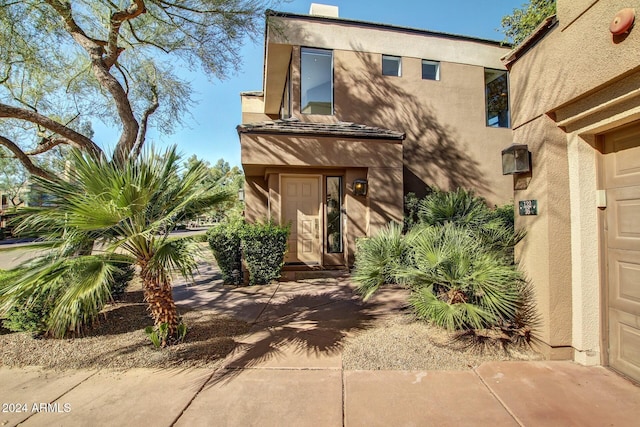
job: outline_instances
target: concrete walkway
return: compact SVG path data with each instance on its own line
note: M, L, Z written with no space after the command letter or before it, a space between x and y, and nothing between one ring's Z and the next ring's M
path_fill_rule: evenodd
M490 362L468 371L346 371L342 369L341 347L345 337L355 333L392 309L402 309L407 299L402 290L385 290L365 305L355 296L346 278L290 282L260 287L232 288L219 285L216 271L205 267L194 285L176 286L175 297L179 304L236 316L252 323L252 330L243 337L220 369L159 370L147 369L54 372L36 368L18 369L0 368L0 426L308 426L637 426L640 418L640 388L603 367L584 367L568 362Z

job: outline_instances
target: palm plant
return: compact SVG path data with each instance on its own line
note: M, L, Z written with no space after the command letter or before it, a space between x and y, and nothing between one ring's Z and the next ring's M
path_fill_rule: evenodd
M418 204L418 223L432 225L440 225L451 223L466 227L486 244L486 249L498 251L504 255L506 259L513 261L513 247L524 238L524 232L515 229L514 220L514 206L510 204L490 209L484 199L475 195L472 191L460 188L454 191L445 192L437 189L423 199Z
M381 285L396 283L396 271L402 263L407 247L402 231L402 224L391 222L374 236L359 239L357 243L357 254L352 276L357 285L357 291L362 294L365 301L375 293Z
M196 242L190 238L175 239L168 236L177 222L199 214L214 205L228 200L232 195L213 184L202 186L208 170L202 165L194 165L186 170L181 169L179 156L174 147L159 155L152 150L118 164L103 157L97 158L77 151L73 153L74 166L66 180L33 178L52 198L53 208L31 210L18 227L18 232L27 230L45 235L53 248L45 255L20 267L22 273L0 285L0 314L25 301L33 300L55 288L59 292L48 320L48 333L55 336L62 336L71 331L79 331L82 326L94 319L109 296L109 285L120 266L136 265L139 269L145 299L156 327L166 324L169 332L161 345L169 344L178 331L179 319L171 288L171 273L176 271L189 278L195 268Z
M428 319L439 325L452 330L473 328L477 329L501 325L513 320L523 303L520 291L521 275L514 266L504 262L501 256L493 251L488 251L482 242L466 228L453 224L447 224L438 226L417 226L406 237L411 249L408 265L398 271L397 276L412 289L411 303L419 317Z

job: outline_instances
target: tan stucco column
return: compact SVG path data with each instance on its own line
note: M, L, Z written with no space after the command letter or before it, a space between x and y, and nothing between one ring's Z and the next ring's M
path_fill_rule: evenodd
M535 288L536 305L541 318L541 326L534 332L541 342L540 349L548 359L571 359L573 355L572 344L572 314L571 229L570 220L571 214L566 136L549 117L543 116L514 131L514 141L526 141L532 154L532 170L530 178L516 179L514 195L516 210L516 227L526 231L526 236L516 249L516 257L527 278ZM520 216L517 210L518 203L523 200L538 200L538 214L534 216Z
M598 229L598 208L596 204L596 191L598 187L596 150L575 132L567 136L570 192L571 225L572 329L572 343L575 361L587 365L595 365L601 363L600 336L600 267ZM595 143L595 137L586 137L591 143Z

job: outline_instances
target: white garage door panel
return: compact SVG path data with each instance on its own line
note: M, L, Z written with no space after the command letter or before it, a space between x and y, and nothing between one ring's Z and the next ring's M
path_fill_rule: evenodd
M640 125L636 125L605 135L604 164L605 187L607 191L606 225L607 247L606 262L607 276L609 340L609 362L610 366L640 382Z

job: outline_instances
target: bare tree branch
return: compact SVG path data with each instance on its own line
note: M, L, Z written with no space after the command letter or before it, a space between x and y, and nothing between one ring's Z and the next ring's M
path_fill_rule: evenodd
M48 151L57 146L62 144L66 144L66 141L62 138L43 138L43 140L39 143L35 149L25 152L26 156L31 156L41 154Z
M97 156L103 154L101 149L90 139L68 127L36 112L21 108L0 103L0 118L11 118L24 120L35 124L47 129L56 134L60 135L62 140L68 144L84 150Z
M141 123L140 128L134 149L134 156L137 157L140 153L145 141L148 123L150 117L158 108L160 104L158 98L157 89L154 85L151 90L153 95L152 99L152 103L145 111L141 119Z
M52 180L55 178L50 173L34 164L28 156L28 155L21 150L14 142L3 136L0 136L0 144L4 146L15 155L15 156L22 164L29 173L46 179Z
M118 41L120 28L123 23L136 17L146 12L146 8L143 0L133 0L131 4L126 9L116 12L111 15L110 24L107 47L107 55L104 59L105 64L109 67L116 63L118 57L122 50L122 49L118 47Z
M110 93L115 103L117 112L123 126L120 138L116 146L113 158L117 163L121 163L130 153L136 142L139 127L126 92L116 78L109 73L110 66L104 59L105 51L104 47L105 43L88 37L76 22L73 17L70 3L64 3L57 0L44 0L55 9L64 21L66 29L78 44L86 50L90 57L92 70L100 85ZM109 36L110 43L115 30L117 44L117 35L121 23L144 12L144 1L136 0L125 11L117 12L112 15ZM109 61L115 61L117 57L117 46L113 45L108 49L116 49L110 52ZM117 23L117 28L113 26Z

